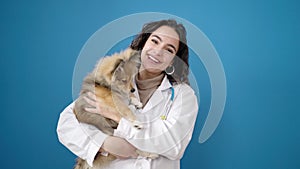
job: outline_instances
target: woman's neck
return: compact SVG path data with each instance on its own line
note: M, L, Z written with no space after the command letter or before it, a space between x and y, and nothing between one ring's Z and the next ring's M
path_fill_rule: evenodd
M146 70L142 70L144 71L140 71L138 75L138 79L141 80L152 79L161 75L163 73L161 72L155 73L149 72Z

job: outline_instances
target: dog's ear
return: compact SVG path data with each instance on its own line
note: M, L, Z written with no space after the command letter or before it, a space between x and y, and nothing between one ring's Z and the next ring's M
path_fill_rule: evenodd
M131 54L130 59L129 57L129 62L131 62L135 64L136 65L138 66L136 67L140 67L141 62L141 58L140 53L139 51L133 51Z
M118 59L115 63L114 68L111 72L112 76L116 71L123 71L119 69L123 69L123 66L125 62L123 59Z

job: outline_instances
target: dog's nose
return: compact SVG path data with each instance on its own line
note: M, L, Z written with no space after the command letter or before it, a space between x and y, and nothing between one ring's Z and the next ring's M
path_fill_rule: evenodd
M133 93L134 91L135 93L135 89L133 87L130 91Z

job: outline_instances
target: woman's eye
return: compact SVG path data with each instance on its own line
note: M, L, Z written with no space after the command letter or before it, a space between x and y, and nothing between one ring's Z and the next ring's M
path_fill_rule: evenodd
M167 49L168 52L174 54L174 51L171 49Z
M150 40L155 44L158 44L158 41L155 39Z

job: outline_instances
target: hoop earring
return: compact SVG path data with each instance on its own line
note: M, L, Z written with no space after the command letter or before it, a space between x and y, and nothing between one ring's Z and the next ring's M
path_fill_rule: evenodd
M175 69L173 65L172 66L168 66L165 70L165 73L168 75L172 75L175 71Z

